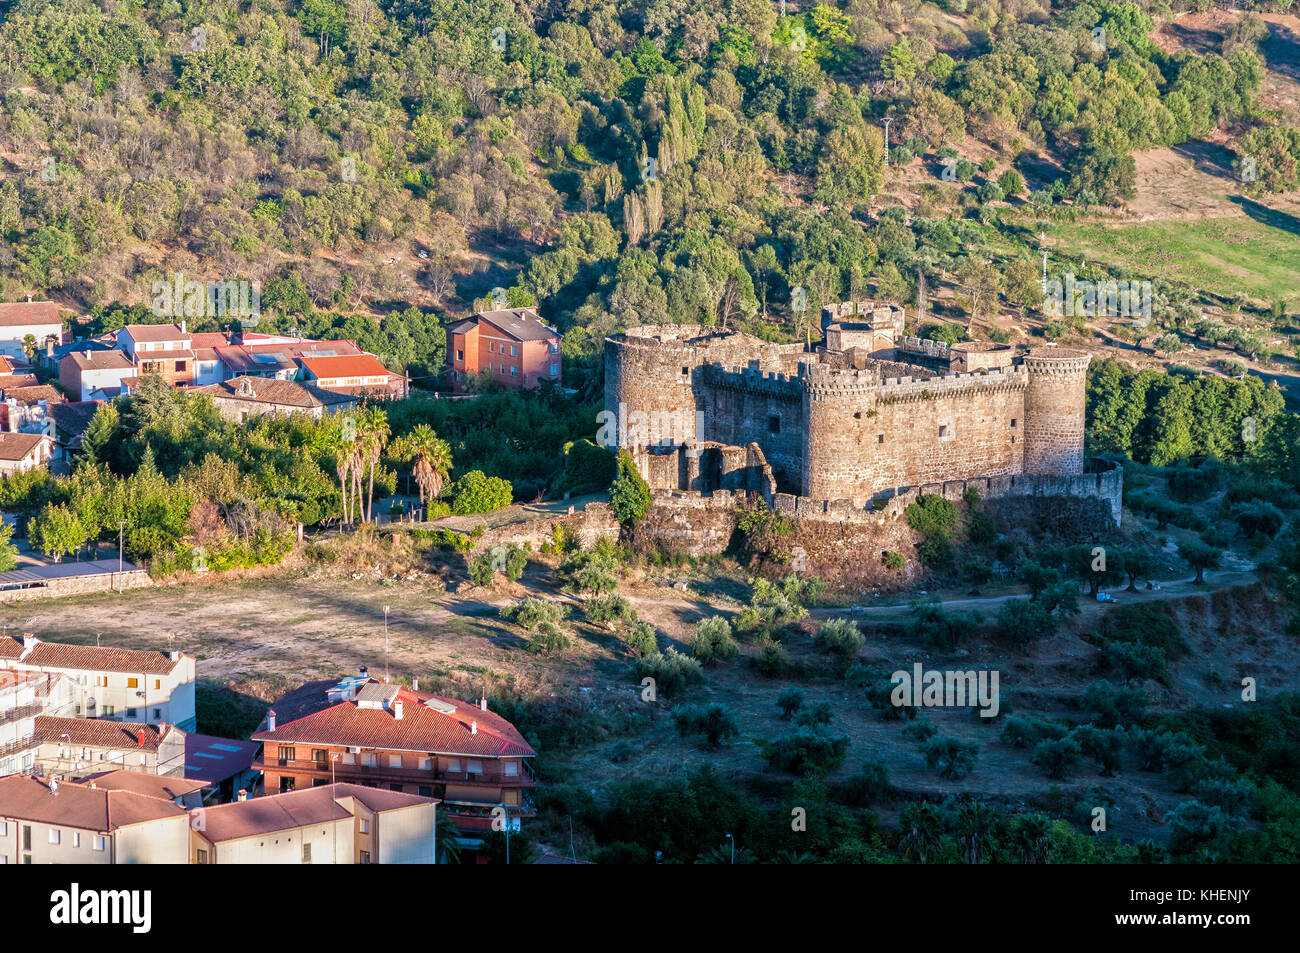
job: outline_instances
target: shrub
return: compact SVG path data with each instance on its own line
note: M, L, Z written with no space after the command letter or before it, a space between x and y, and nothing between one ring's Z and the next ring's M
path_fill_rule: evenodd
M691 655L702 664L734 656L738 650L733 638L729 622L721 616L713 616L701 620L697 625L691 644Z
M757 644L757 651L753 657L752 664L762 674L770 678L780 677L788 673L791 667L789 656L782 644L767 636Z
M810 708L806 707L798 714L795 724L814 727L823 727L829 725L834 714L830 704L824 701Z
M634 654L640 657L646 657L656 652L658 647L656 631L650 623L639 622L630 626L623 636L623 641Z
M800 727L789 733L763 743L761 747L761 755L771 769L809 776L823 775L839 768L845 759L849 740L847 736L832 737L819 730L807 727Z
M569 609L567 605L551 600L529 596L518 602L505 606L499 610L502 617L513 621L530 632L537 631L543 624L557 625L568 617Z
M839 801L856 807L867 807L883 799L889 791L888 768L882 760L867 761L858 773L848 778L835 789L835 796Z
M617 475L610 485L610 503L611 509L619 522L625 525L632 525L642 519L650 505L653 496L647 483L638 472L630 455L625 450L618 455Z
M527 646L530 651L550 653L563 651L573 646L573 639L561 627L548 622L540 625L529 640Z
M452 494L451 511L453 515L465 515L491 512L512 504L512 489L509 481L496 477L489 477L480 470L473 470L463 475L454 485Z
M1091 684L1086 688L1082 698L1082 703L1085 710L1095 713L1095 721L1102 727L1140 723L1145 716L1146 697L1142 689L1136 687L1116 686L1105 679Z
M959 780L967 776L973 769L977 758L979 746L973 742L963 742L954 738L934 738L923 745L922 752L929 767L939 773L941 777L950 780Z
M739 735L739 731L733 716L721 704L712 704L704 708L693 706L686 706L675 709L673 715L678 732L684 736L688 734L704 734L710 747L717 747L722 743Z
M654 678L657 691L669 694L679 692L703 679L703 672L699 662L689 656L679 653L671 647L665 652L655 652L634 662L634 675L637 682L647 677Z
M931 494L920 495L917 501L906 508L904 514L909 526L924 536L945 531L955 524L957 514L955 505L943 497Z
M971 541L978 544L989 543L996 539L997 534L994 520L988 513L982 510L974 510L968 514L968 536Z
M1063 738L1043 740L1036 745L1031 761L1044 770L1052 780L1064 780L1071 770L1077 767L1082 754L1078 742L1068 736Z
M835 618L823 623L817 630L814 636L814 645L818 650L835 655L842 663L847 664L865 645L865 638L854 621L846 618Z
M1170 830L1170 852L1175 856L1186 855L1198 847L1216 839L1223 834L1233 832L1238 826L1238 822L1219 807L1206 805L1194 799L1181 804L1165 816Z
M794 714L803 706L805 699L805 693L797 687L788 687L780 692L777 698L777 704L781 711L781 717L785 720L790 720Z
M1059 618L1040 601L1028 599L1010 599L1000 607L997 619L997 631L999 636L1011 644L1023 648L1035 641L1054 636L1059 626Z
M955 552L952 542L945 533L935 533L923 538L917 546L917 554L920 561L924 566L934 569L941 569L951 566L955 559Z
M583 606L584 616L589 623L596 625L604 625L613 631L616 623L635 623L638 619L636 611L625 596L613 593L590 598Z
M495 575L494 560L490 551L485 551L472 559L468 568L468 574L471 581L475 584L481 586L488 586L493 582Z
M906 564L906 558L903 554L892 551L885 551L883 558L884 567L892 571L902 570Z
M1013 747L1022 748L1036 746L1041 740L1061 738L1065 733L1065 729L1050 722L1025 715L1013 715L1008 717L1000 737L1003 742Z

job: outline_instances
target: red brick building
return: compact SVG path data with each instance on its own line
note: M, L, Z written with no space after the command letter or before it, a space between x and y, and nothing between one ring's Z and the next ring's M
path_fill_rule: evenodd
M470 378L484 372L501 385L517 388L536 388L544 381L561 382L561 334L543 322L530 307L479 313L447 328L447 361L453 390L464 390Z
M474 704L371 679L363 672L336 683L312 683L277 701L253 739L264 746L252 768L262 771L267 794L338 782L346 782L442 799L442 807L464 834L492 831L495 818L517 831L520 819L535 814L530 792L535 783L529 761L536 753L509 721L486 709L486 700Z

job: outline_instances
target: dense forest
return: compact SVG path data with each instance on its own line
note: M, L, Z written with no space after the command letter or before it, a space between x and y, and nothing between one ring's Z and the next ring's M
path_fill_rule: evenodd
M1295 188L1300 135L1265 116L1255 101L1262 74L1257 16L1206 55L1164 52L1149 39L1154 19L1194 6L1180 3L878 0L785 7L760 0L626 2L282 0L144 3L140 0L17 0L0 28L0 299L50 295L92 316L98 329L152 318L142 306L154 281L171 273L262 281L266 326L355 339L421 381L431 380L442 362L442 323L495 291L514 304L534 303L565 332L566 358L582 367L611 329L649 320L734 324L769 337L801 336L822 302L867 294L911 302L919 284L954 291L954 315L967 324L996 309L1027 310L1040 304L1035 222L1123 202L1134 194L1134 151L1224 132L1257 163L1255 190ZM901 174L927 170L916 215L891 199ZM1157 284L1157 309L1171 314L1197 291Z

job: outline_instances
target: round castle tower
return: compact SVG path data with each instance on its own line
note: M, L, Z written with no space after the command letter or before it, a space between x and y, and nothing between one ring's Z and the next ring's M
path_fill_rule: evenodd
M693 377L704 353L697 346L698 339L715 332L696 325L634 327L605 341L605 410L617 417L617 446L669 444L679 444L695 440L696 407Z
M864 413L875 407L880 375L873 369L835 369L819 364L804 364L799 368L804 380L803 408L804 426L801 468L801 495L818 499L837 499L852 498L862 476L864 456L874 450L867 437L867 422Z
M1034 348L1022 360L1029 379L1025 395L1024 444L1024 472L1030 474L1075 475L1084 473L1084 440L1086 419L1086 372L1090 359L1088 353L1062 348Z

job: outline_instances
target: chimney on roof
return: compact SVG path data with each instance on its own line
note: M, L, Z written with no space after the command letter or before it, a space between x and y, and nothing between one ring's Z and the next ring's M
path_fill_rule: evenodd
M26 297L26 301L29 303L33 301L33 295L31 294L27 294Z
M246 789L240 788L237 794L237 801L246 801L248 797L248 793Z
M368 669L366 665L361 665L359 671L360 677L364 678L368 678Z
M273 709L269 709L267 715L268 731L276 731L276 713Z
M52 777L49 782L49 790L52 795L57 795L58 789L58 781ZM29 298L30 301L30 295Z
M180 323L180 330L181 334L187 334L187 324L185 319L182 319Z
M471 734L476 735L477 733L477 722L472 720L471 725Z
M143 728L137 730L137 742L138 746L143 747L145 743L145 732Z
M88 785L90 789L95 790L97 789L97 781L91 780Z
M482 711L487 711L488 709L487 699L486 699L485 695L481 695L479 706Z
M402 720L404 713L403 708L404 708L402 699L399 697L393 701L393 713L395 720Z
M419 681L418 677L412 677L412 691L419 691Z
M158 728L159 734L160 736L165 735L168 729L168 724L164 721L159 723Z
M83 358L89 361L91 352L88 349L83 351Z
M179 650L170 650L168 654L171 661L179 661L181 653Z

